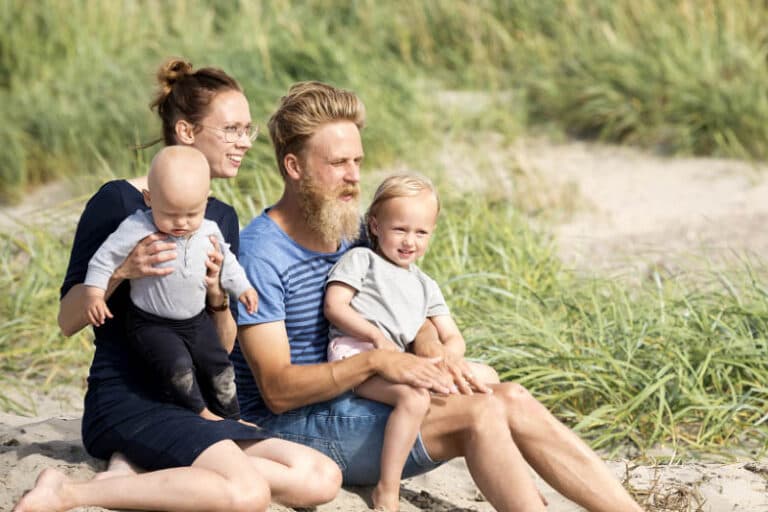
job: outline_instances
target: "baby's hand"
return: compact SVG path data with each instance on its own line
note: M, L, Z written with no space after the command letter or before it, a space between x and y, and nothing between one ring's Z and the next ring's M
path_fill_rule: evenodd
M251 288L241 294L238 300L245 306L249 314L252 314L256 312L258 308L258 295L255 289Z
M87 296L86 311L89 323L96 327L103 325L107 318L114 318L103 297L104 291L93 287L87 287L86 298Z

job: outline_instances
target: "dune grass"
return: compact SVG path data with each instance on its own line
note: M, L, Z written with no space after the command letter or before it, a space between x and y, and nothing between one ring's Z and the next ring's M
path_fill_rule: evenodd
M658 274L636 286L618 280L580 277L562 268L555 254L555 245L545 234L531 230L526 217L512 204L454 192L445 194L445 207L432 245L421 266L441 284L468 343L468 355L490 362L505 380L522 382L546 405L599 448L644 451L659 444L673 447L678 451L714 451L747 441L760 452L765 451L768 368L768 308L765 267L755 262L734 270L705 272L693 280L665 280ZM89 331L64 339L55 326L58 289L68 257L71 229L55 236L48 225L44 229L31 226L21 235L0 236L3 272L0 282L6 292L0 299L0 357L5 385L19 378L45 389L64 383L83 385L92 351ZM216 195L235 204L245 221L278 196L279 180L274 173L252 173L251 187L246 195L228 183L217 183ZM28 405L10 402L6 396L0 407L23 412Z
M0 195L5 201L20 197L27 186L56 177L87 173L102 159L119 168L138 169L127 147L157 136L156 124L148 108L155 68L168 55L183 55L197 65L219 65L240 79L250 98L255 119L263 122L288 84L298 80L319 79L357 90L366 101L372 120L367 148L372 163L386 164L412 152L427 152L441 136L429 122L443 113L435 101L444 90L468 90L500 95L497 102L476 102L475 123L511 129L550 129L609 141L633 143L663 151L765 158L768 75L765 67L768 11L760 0L598 0L544 0L537 2L486 0L358 2L315 0L298 3L280 0L228 3L199 0L114 2L58 0L36 2L0 1L0 111L4 120L0 132L5 145L0 153ZM258 157L269 164L266 151Z

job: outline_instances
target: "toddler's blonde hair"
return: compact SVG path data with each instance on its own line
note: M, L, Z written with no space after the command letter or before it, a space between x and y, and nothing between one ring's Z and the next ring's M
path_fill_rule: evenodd
M416 197L424 191L428 191L432 193L437 203L437 215L440 211L440 199L436 188L430 179L422 175L414 173L398 173L388 177L380 184L375 193L372 201L368 209L365 214L365 224L370 246L375 251L378 246L378 240L370 228L371 220L376 217L385 202L391 199L401 197Z

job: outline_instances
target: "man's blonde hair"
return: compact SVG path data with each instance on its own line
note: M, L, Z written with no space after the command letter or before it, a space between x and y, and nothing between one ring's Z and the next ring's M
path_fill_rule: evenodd
M378 240L370 228L371 220L377 216L383 204L390 199L401 197L416 197L424 191L428 191L434 196L437 206L437 215L440 211L440 199L436 188L430 179L422 175L414 173L398 173L388 177L380 184L375 193L371 203L365 214L365 224L371 249L377 250L378 244Z
M325 123L340 121L352 121L361 131L365 122L365 106L355 93L316 81L295 83L282 98L277 110L271 117L268 123L269 132L275 150L276 160L282 176L285 178L286 174L284 163L285 156L289 154L301 155L307 140Z

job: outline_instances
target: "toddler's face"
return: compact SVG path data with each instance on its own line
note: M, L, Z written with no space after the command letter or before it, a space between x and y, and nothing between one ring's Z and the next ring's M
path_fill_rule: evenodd
M183 237L191 235L199 229L203 221L207 202L207 193L203 196L196 194L191 198L189 194L179 193L163 194L153 193L151 203L153 219L158 231L177 237Z
M437 202L433 194L426 190L416 196L392 198L381 204L376 217L372 218L370 229L377 238L378 242L377 252L391 262L403 268L407 268L426 252L431 236L436 224L437 214Z

